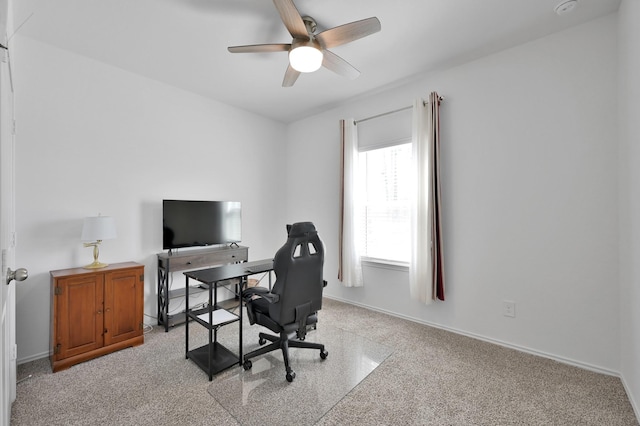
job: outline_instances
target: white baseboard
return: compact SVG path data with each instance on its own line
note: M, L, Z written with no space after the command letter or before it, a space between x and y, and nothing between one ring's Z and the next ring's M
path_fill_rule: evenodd
M325 295L324 297L338 301L372 310L410 321L447 331L457 334L494 344L537 356L549 359L580 368L591 371L620 378L621 377L619 372L571 359L522 346L477 334L431 322L405 315L368 305L332 296Z
M43 352L45 353L36 354L23 358L18 358L17 361L17 365L19 365L34 361L45 358L47 358L50 356L49 352Z
M636 416L636 418L640 420L640 408L636 402L634 395L631 391L630 387L627 384L623 375L620 377L624 388L628 398Z

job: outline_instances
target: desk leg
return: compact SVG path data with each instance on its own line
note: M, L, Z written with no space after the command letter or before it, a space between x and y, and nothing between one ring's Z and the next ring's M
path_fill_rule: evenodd
M243 364L243 312L242 289L248 287L248 279L246 276L241 278L240 289L240 293L238 293L239 313L239 365L242 366Z
M186 304L185 313L185 358L188 359L189 335L189 323L187 313L188 313L189 299L189 277L185 275L185 306Z
M209 287L209 324L210 324L208 332L209 333L208 356L208 371L209 381L212 381L213 375L213 349L212 338L215 337L215 341L217 342L217 328L214 336L213 332L214 333L211 326L212 322L213 315L212 311L216 309L217 301L217 282L216 285L210 284ZM213 294L215 304L211 305L212 301L212 292L215 291Z

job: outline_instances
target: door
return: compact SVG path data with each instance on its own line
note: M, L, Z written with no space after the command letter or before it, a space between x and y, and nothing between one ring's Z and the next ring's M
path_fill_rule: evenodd
M107 272L105 279L105 345L119 343L142 335L144 284L144 268L140 267L119 271Z
M103 300L104 290L104 274L97 273L59 278L56 283L56 289L54 303L54 323L56 340L54 344L54 360L61 360L86 353L104 346L103 334L104 330Z
M0 425L9 425L11 404L15 400L16 390L16 362L17 350L15 346L15 280L7 286L6 281L7 268L14 267L15 226L14 221L14 143L13 94L10 78L9 58L6 49L0 48L0 248L1 252L0 293L0 377L1 381L0 392L0 405L1 411Z

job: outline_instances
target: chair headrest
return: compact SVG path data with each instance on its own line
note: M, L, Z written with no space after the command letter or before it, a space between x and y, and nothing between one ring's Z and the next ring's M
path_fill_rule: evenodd
M317 234L316 228L312 222L299 222L291 225L287 225L288 233L288 238L302 237L306 235L312 236Z

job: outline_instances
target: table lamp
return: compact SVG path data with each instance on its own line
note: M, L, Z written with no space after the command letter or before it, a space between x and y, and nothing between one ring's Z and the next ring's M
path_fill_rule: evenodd
M85 266L86 269L97 269L106 267L108 264L99 262L98 258L99 254L99 245L103 240L116 238L116 233L115 222L112 217L99 215L94 217L86 217L84 220L81 238L82 241L91 241L84 243L84 247L89 247L93 246L93 254L94 262Z

